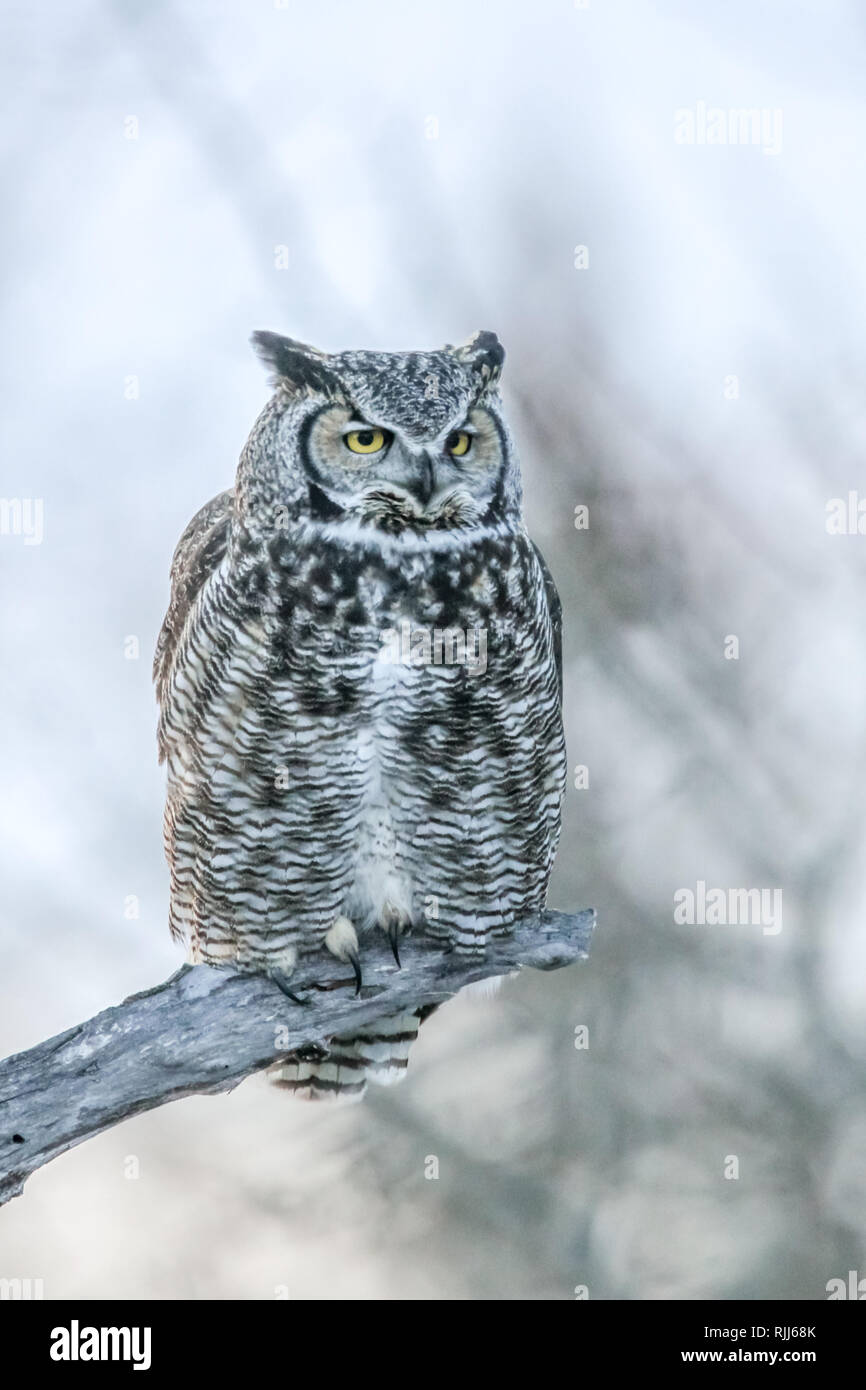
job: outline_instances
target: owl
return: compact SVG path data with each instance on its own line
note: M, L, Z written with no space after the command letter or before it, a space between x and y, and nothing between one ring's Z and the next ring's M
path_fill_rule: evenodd
M155 654L159 755L168 767L164 835L171 877L170 928L187 945L190 961L266 973L293 998L292 974L299 959L325 951L350 966L360 991L370 933L385 933L399 967L401 937L411 931L460 954L484 953L486 943L543 907L559 835L566 769L562 716L561 611L551 574L524 527L519 463L498 392L504 352L495 334L481 331L462 346L415 352L323 351L266 331L252 341L271 374L273 390L241 454L234 488L217 495L190 521L173 555L170 601ZM368 1082L400 1079L424 1012L418 1009L334 1041L326 1057L299 1054L275 1066L273 1079L305 1098L359 1097Z

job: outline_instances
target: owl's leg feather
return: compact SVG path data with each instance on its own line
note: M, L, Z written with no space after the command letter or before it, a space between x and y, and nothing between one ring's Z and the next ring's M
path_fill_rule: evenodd
M351 964L356 982L356 996L360 995L363 983L363 979L359 953L358 937L354 924L346 917L341 915L337 917L325 938L325 946L337 959Z

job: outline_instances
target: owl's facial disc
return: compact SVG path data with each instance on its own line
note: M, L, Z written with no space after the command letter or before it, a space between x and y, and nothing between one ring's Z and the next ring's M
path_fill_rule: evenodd
M436 438L409 439L397 429L362 417L351 406L331 403L312 416L304 439L304 461L311 483L311 499L324 493L330 508L384 531L447 529L469 526L483 518L491 503L504 462L501 435L490 412L481 406L473 408L466 419L453 423Z

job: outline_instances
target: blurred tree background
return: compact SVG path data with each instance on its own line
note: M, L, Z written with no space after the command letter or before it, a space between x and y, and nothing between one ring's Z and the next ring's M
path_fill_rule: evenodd
M866 1269L866 952L863 929L866 538L826 532L826 506L864 478L863 14L842 0L697 5L694 0L478 0L409 6L382 0L133 3L95 0L68 8L7 6L2 54L8 109L0 155L5 180L2 496L43 501L43 542L0 534L2 572L3 1053L22 1049L169 973L180 961L169 940L150 663L175 540L195 508L225 485L268 387L246 341L252 328L272 328L326 347L429 347L492 327L508 348L504 387L524 465L528 522L559 584L565 611L565 697L570 766L587 768L588 785L569 789L551 906L600 910L592 961L559 975L510 980L493 1000L459 999L425 1024L405 1084L348 1109L295 1104L255 1077L228 1098L187 1100L114 1130L41 1171L0 1218L0 1276L43 1278L46 1297L571 1299L582 1285L592 1298L824 1298L827 1279ZM713 887L782 889L783 927L677 925L673 894L702 880ZM681 112L765 112L770 139L683 144Z

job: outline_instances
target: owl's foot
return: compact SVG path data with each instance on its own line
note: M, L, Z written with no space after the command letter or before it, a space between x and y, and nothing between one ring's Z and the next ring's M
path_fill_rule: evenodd
M388 938L398 969L402 968L398 949L400 936L411 928L411 919L405 911L388 902L383 907L380 927Z
M339 960L351 964L356 982L356 996L360 995L363 982L357 933L353 923L343 915L337 917L325 938L325 947Z

